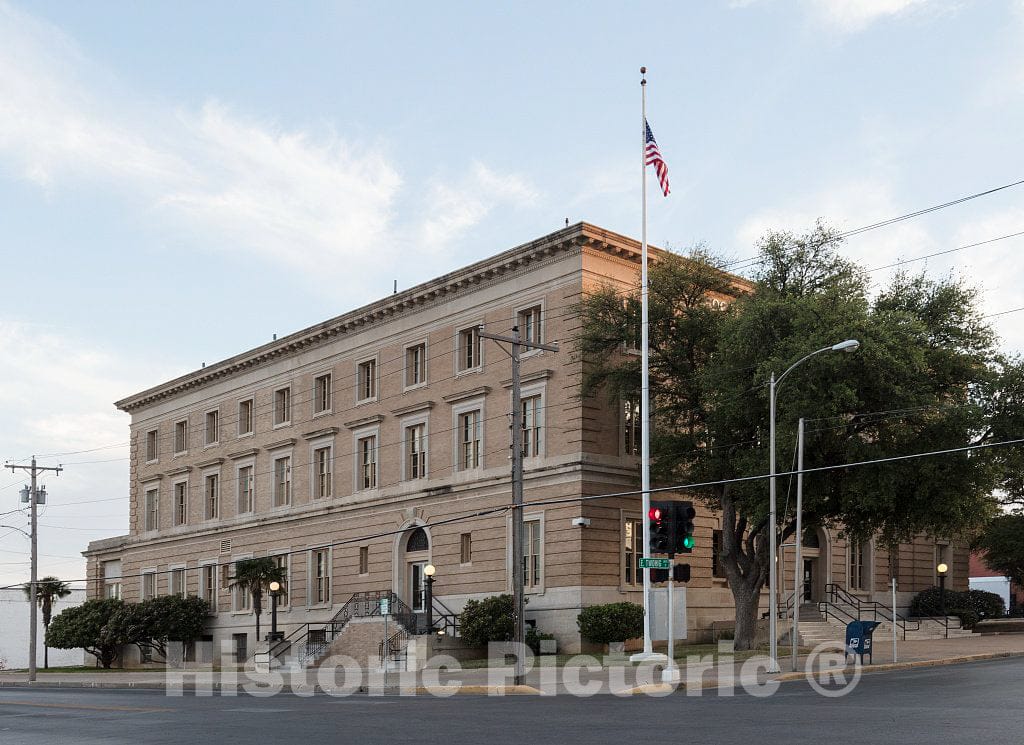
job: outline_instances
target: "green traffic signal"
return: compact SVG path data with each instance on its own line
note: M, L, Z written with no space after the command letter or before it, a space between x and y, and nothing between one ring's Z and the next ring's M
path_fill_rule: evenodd
M684 549L690 550L694 548L695 542L693 535L689 534L684 537L683 541L683 545Z

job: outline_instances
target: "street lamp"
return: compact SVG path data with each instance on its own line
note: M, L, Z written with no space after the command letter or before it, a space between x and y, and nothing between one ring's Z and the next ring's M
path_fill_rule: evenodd
M790 366L777 379L773 371L770 380L770 465L770 495L768 535L769 539L769 582L770 586L769 609L769 641L770 649L769 660L770 672L778 672L777 624L778 606L777 589L776 526L777 520L776 507L776 396L778 387L784 378L797 367L812 357L825 352L843 352L852 353L859 348L860 342L854 339L848 339L830 346L824 347L806 355Z
M271 630L267 640L272 642L283 638L283 633L277 632L277 613L278 597L282 587L280 583L276 580L269 583L269 589L271 597Z
M432 564L428 564L424 569L426 597L425 596L427 631L433 630L433 584L435 580L434 576L436 572L436 568Z
M937 565L936 570L939 577L940 587L940 607L943 618L946 616L945 593L945 583L948 570L948 565L942 562Z

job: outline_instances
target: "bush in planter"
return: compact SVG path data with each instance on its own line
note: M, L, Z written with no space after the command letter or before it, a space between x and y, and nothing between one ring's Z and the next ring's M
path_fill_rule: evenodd
M535 627L531 626L526 629L525 642L535 655L540 655L540 644L542 640L551 640L555 639L554 635L546 633L538 632Z
M952 608L970 610L980 618L998 618L1004 615L1004 605L1001 597L997 594L979 590L969 590L965 592L946 590L945 595L945 606L947 614L953 615ZM939 588L931 587L918 593L914 598L910 607L910 615L919 617L942 616L942 594Z
M505 594L489 597L479 601L469 599L459 617L460 636L465 643L474 646L485 646L490 642L503 642L512 640L514 633L514 604L512 595Z
M577 620L578 627L583 638L595 643L604 644L626 641L643 635L644 612L643 607L634 603L621 602L602 605L592 606L581 611Z

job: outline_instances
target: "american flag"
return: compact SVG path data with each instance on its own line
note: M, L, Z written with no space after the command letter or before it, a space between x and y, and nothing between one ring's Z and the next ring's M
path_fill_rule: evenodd
M646 131L645 140L645 165L653 165L664 195L668 196L670 192L669 185L667 165L661 155L658 146L648 122L645 119L645 127Z

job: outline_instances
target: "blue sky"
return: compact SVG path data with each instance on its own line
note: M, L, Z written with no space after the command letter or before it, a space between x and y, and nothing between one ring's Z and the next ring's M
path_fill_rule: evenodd
M758 236L770 228L805 230L819 217L848 229L1024 178L1020 132L1024 129L1024 1L927 0L749 0L692 3L507 3L13 2L0 1L0 256L5 280L0 298L0 460L52 452L68 469L48 481L52 501L41 521L42 572L82 577L79 552L88 541L127 529L127 417L111 407L117 398L336 314L424 280L582 219L634 236L639 234L639 65L649 67L649 119L669 165L673 195L651 197L650 240L682 249L700 242L731 258L749 257ZM1024 230L1024 186L848 240L848 255L871 267ZM1023 306L1021 237L914 264L940 275L954 270L982 287L989 313ZM0 584L26 577L27 539L0 527ZM1010 350L1024 349L1023 313L994 319ZM18 476L0 477L0 514L16 508ZM18 513L0 516L0 524L24 525Z

